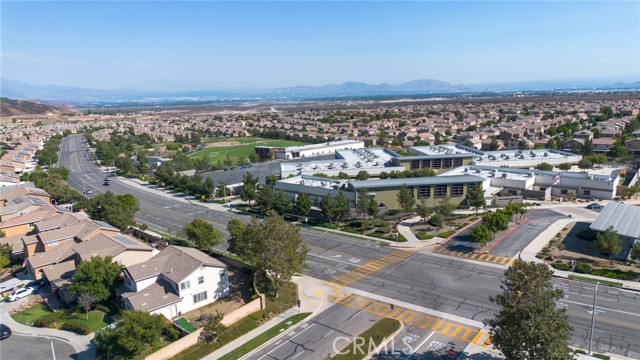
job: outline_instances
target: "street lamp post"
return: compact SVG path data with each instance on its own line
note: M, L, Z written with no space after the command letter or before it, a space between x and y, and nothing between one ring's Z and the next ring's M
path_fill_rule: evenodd
M595 321L596 305L597 293L599 282L596 282L593 301L592 312L591 326L590 335L589 348L588 355L592 355L592 346L594 329Z

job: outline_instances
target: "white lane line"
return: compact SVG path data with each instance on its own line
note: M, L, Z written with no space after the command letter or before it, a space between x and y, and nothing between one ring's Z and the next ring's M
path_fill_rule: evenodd
M596 312L599 310L604 310L609 311L616 312L629 315L638 316L640 317L640 313L629 312L620 310L613 309L597 306L596 308ZM572 301L564 299L561 299L557 301L560 302L564 302L584 306L591 308L593 304L589 304Z
M434 335L435 331L434 331L426 337L423 342L418 345L417 347L412 349L412 352L403 360L407 360L411 358L415 352L419 349L428 341L430 337Z
M352 263L339 260L329 257L311 253L308 253L308 255L321 258L332 261L344 264L351 266L357 266Z
M305 351L302 351L302 352L294 356L292 359L294 359L303 354Z
M282 346L286 344L293 339L301 334L315 325L315 323L309 326L301 331L297 334L292 337L285 342L268 352L256 360L260 360L267 356L272 352L276 350Z
M328 336L335 331L333 330L329 331L331 332L326 333L323 337L324 338Z

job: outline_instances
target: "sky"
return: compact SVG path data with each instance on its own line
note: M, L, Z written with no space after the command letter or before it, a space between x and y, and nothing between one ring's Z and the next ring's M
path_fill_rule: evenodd
M0 76L37 85L51 84L106 89L130 87L160 90L212 90L334 84L349 81L396 84L417 79L436 79L455 84L469 84L583 78L640 77L640 1L545 2L541 1L357 2L247 2L95 1L4 1L0 2L1 57Z

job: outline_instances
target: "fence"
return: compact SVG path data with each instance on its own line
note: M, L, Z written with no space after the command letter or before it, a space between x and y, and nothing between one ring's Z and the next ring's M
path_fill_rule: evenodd
M190 334L185 336L178 340L147 356L144 360L162 360L169 359L187 348L194 345L198 342L202 329L202 327ZM227 314L226 314L221 322L226 326L232 325L234 323L251 314L264 309L265 303L265 299L264 295L260 295L258 298Z

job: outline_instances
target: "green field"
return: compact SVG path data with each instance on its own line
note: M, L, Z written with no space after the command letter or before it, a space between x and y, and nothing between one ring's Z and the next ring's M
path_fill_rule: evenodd
M309 143L306 143L297 141L264 139L258 138L230 138L226 139L213 139L208 142L213 142L236 141L246 143L246 145L229 146L206 148L193 153L189 157L196 159L204 157L209 158L210 162L214 163L225 160L228 154L235 163L238 158L245 158L246 159L255 152L255 146L267 146L280 147L306 145Z

